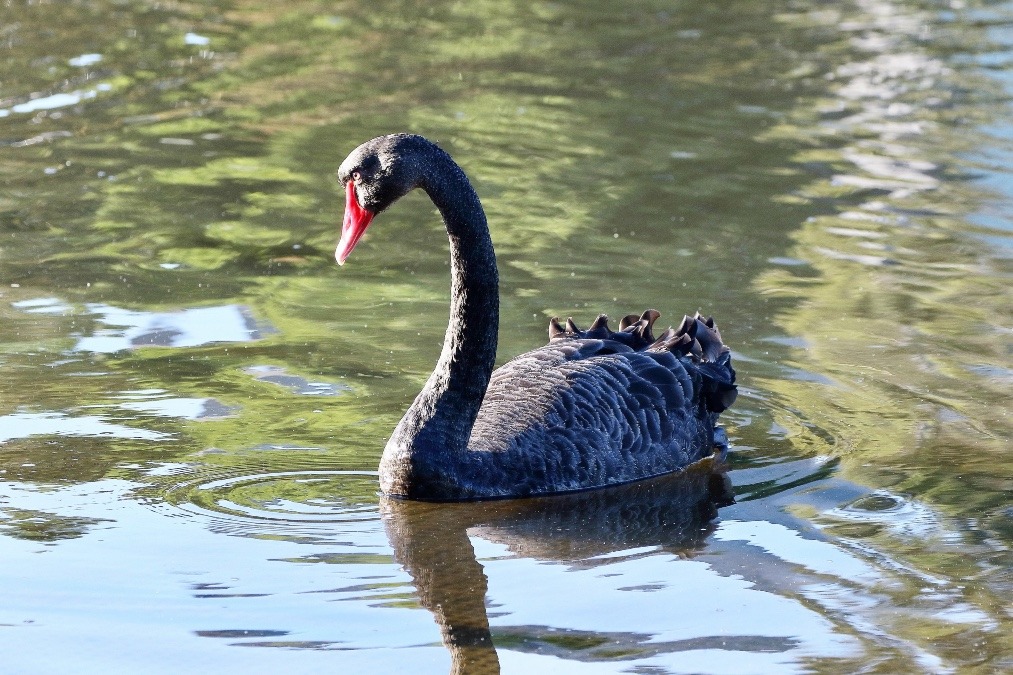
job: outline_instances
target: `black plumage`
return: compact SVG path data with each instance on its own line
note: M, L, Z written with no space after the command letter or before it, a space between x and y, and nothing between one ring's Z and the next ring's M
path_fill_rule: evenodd
M654 337L652 327L661 314L654 309L624 317L614 332L602 314L584 331L571 319L549 321L549 344L518 356L493 373L498 327L498 272L482 205L463 172L444 151L422 137L398 134L371 140L350 153L337 174L356 202L348 207L368 214L354 238L343 231L338 260L346 257L371 219L413 188L425 189L443 216L450 240L452 277L450 321L442 355L431 377L394 431L380 463L381 487L386 494L414 499L451 500L531 496L588 489L634 481L675 471L712 453L718 414L733 402L736 390L730 355L712 319L696 315Z

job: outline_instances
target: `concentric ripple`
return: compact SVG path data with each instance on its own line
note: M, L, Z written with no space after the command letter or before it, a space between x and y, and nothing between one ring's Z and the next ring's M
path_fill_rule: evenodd
M250 536L281 534L286 537L317 536L359 529L358 524L373 529L379 521L377 476L375 472L324 470L301 470L223 476L219 473L215 475L189 475L190 480L179 481L184 474L176 473L166 477L174 482L157 487L157 505L172 508L176 515L185 514L211 520L209 526L214 530Z
M876 490L850 503L827 511L824 515L838 520L874 523L882 525L895 534L917 537L925 537L936 534L943 529L939 516L927 505L884 490Z

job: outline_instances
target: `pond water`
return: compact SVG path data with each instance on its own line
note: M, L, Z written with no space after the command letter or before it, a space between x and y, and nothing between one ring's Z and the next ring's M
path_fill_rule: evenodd
M13 2L0 9L0 450L0 635L6 672L467 672L994 672L1013 669L1010 623L1013 466L1011 458L1013 193L1013 4L972 0L518 2L86 1L71 3ZM412 195L378 220L343 269L332 261L344 200L333 171L350 149L377 134L401 130L425 134L450 151L473 179L488 212L500 263L502 310L499 362L544 343L549 316L621 315L654 306L671 323L698 309L717 318L739 371L740 399L722 418L732 445L726 461L644 484L562 498L441 506L381 500L375 470L384 442L438 356L448 311L448 252L442 226L424 195Z

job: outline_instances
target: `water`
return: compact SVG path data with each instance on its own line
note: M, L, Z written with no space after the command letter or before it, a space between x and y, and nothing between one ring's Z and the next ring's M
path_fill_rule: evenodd
M307 672L325 668L353 672L685 672L992 672L1013 668L1009 615L1013 470L1009 456L1011 206L1011 6L1007 2L674 3L378 3L336 6L297 2L18 4L4 8L0 31L0 487L0 638L10 672ZM723 417L732 444L727 463L629 488L560 499L445 506L390 503L378 498L375 468L385 439L435 363L445 326L448 282L446 241L424 196L411 196L379 219L343 269L331 260L344 201L332 172L360 141L394 129L422 133L442 143L470 173L488 211L503 279L500 362L543 342L549 316L622 315L656 306L671 323L697 309L715 316L739 368L740 398Z

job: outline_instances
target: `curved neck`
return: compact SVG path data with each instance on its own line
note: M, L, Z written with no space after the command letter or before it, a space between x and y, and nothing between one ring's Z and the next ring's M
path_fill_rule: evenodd
M412 473L438 471L453 455L467 451L468 440L493 370L497 346L499 303L496 260L484 212L478 197L464 173L448 154L432 145L419 185L429 196L441 213L449 236L452 274L449 322L441 355L434 371L391 437L384 455L399 455L403 469Z
M436 417L445 418L447 448L464 451L494 367L497 348L499 310L498 275L494 251L484 212L478 197L464 173L448 155L440 150L432 171L422 186L440 211L447 229L450 246L451 288L449 321L440 358L423 391L432 395L438 404Z

